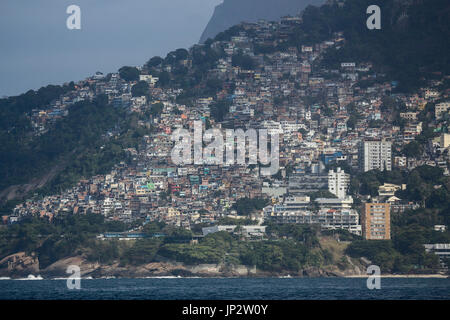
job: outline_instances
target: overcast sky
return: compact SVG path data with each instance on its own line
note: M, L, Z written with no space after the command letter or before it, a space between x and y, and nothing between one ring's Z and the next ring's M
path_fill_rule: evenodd
M198 41L215 8L223 0L36 0L0 0L0 97L6 95L16 95L49 84L61 84L68 81L78 81L99 71L104 73L113 72L123 65L141 65L154 55L165 56L169 51L179 48L188 48ZM66 10L71 3L81 7L81 30L68 30L66 26L67 15Z

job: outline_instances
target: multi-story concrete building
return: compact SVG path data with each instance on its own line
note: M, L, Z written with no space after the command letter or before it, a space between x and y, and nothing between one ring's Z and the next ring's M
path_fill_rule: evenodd
M448 259L450 256L450 243L437 243L433 244L424 244L424 245L426 252L435 254L439 257L439 261L441 266L441 268L449 270L448 269L449 266L447 264Z
M435 115L436 119L440 119L443 115L443 114L447 112L447 111L450 107L450 101L446 101L448 102L442 102L435 105Z
M350 196L348 196L344 198L316 198L314 201L319 208L328 208L340 210L347 209L351 209L351 208L353 204L353 198Z
M379 203L374 202L370 203L364 203L363 210L361 218L363 237L368 240L386 240L390 239L390 203Z
M334 170L330 170L328 174L328 190L339 198L342 199L346 197L350 181L350 175L345 173L342 169L338 167L335 172Z
M413 121L417 120L417 116L418 112L402 112L404 113L400 113L400 117L407 120Z
M270 207L269 210L266 210L266 215L265 219L275 223L315 224L319 224L324 229L332 230L339 229L347 230L354 234L361 235L361 226L359 223L359 215L354 209L343 209L339 210L327 208L322 209L317 212L315 212L308 210L282 211L270 211Z
M403 156L398 156L394 157L394 166L399 167L406 167L407 165L407 158Z
M450 134L444 133L440 135L440 147L443 148L448 148L450 145Z
M313 174L307 173L309 174L304 174L292 175L289 177L288 184L288 192L293 195L303 196L308 194L314 192L325 189L326 190L328 183L328 178L327 174Z
M389 197L394 196L396 191L406 188L406 187L404 184L403 186L387 183L382 184L384 185L379 186L378 191L378 195L381 197Z
M364 172L376 169L381 170L386 170L390 171L392 168L391 152L392 146L392 142L384 140L367 140L360 143L359 154L360 169Z
M243 226L241 227L239 232L238 233L247 238L255 237L259 237L260 238L264 236L266 231L266 226L254 225L250 225L248 226ZM230 233L237 232L236 229L237 225L215 225L217 226L210 227L206 227L202 228L203 237L211 233L217 233L215 232L225 231Z
M204 236L205 236L211 233L217 233L215 232L225 231L231 233L235 231L236 225L215 225L217 226L210 227L206 227L202 228L202 232Z

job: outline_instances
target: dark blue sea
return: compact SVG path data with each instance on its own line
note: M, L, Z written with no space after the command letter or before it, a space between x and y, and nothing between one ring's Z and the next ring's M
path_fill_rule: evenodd
M245 300L300 299L326 300L335 299L357 300L388 299L425 299L450 299L450 279L440 278L381 278L381 288L369 290L366 284L366 278L162 278L128 279L81 279L81 289L67 289L67 280L0 280L0 300L24 299L29 300L39 299L50 300L58 299L97 300L110 299L135 300L210 299L214 300L229 299Z

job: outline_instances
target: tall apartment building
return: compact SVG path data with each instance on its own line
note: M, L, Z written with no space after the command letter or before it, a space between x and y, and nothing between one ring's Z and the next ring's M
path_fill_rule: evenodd
M350 181L350 175L345 173L342 169L338 167L335 172L334 170L330 170L328 174L328 190L339 198L342 199L346 197Z
M444 133L440 135L440 147L443 148L448 148L450 145L450 134Z
M361 220L363 237L367 240L386 240L390 239L390 203L373 203L365 203L363 207L363 211L361 216Z
M436 119L440 119L443 115L443 114L447 112L450 107L450 101L446 101L448 102L442 102L435 105L435 115Z
M360 143L359 153L359 157L360 169L364 172L376 169L381 170L386 170L391 171L392 167L391 151L392 147L392 142L384 140L367 140Z

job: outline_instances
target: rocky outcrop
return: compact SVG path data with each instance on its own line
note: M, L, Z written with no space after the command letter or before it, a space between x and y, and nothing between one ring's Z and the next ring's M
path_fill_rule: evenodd
M23 251L6 257L0 261L0 276L5 276L15 278L27 277L29 275L40 275L47 278L67 277L71 275L67 271L69 266L74 265L78 266L82 277L91 277L95 278L110 277L119 277L135 278L167 276L180 276L185 277L189 276L208 277L284 277L317 277L340 276L357 276L362 274L361 268L349 259L347 267L343 269L336 266L328 266L323 268L313 267L309 267L297 272L270 272L257 270L255 266L214 264L186 265L182 263L170 261L166 261L154 262L138 266L130 265L122 265L118 262L109 264L103 264L96 262L91 262L82 256L68 257L55 262L44 269L40 269L38 259L33 255L27 255Z
M328 276L346 277L353 276L360 276L365 275L365 269L363 264L357 262L352 260L349 256L344 256L346 263L344 267L342 264L333 265L325 267L324 267L322 271ZM310 276L312 275L307 275Z
M200 41L201 44L209 38L213 38L219 33L231 27L244 21L247 22L255 22L260 19L272 21L278 20L281 16L290 15L292 16L297 14L309 5L314 5L318 6L326 2L323 0L224 0L224 2L216 7L213 14L202 35Z
M70 276L67 272L68 266L75 265L80 267L81 276L85 276L88 275L96 270L102 266L98 263L91 263L87 261L82 257L77 256L75 257L71 257L59 260L40 271L41 275L45 275L47 277L61 277Z
M248 276L256 274L256 269L245 266L228 266L216 264L185 265L181 263L165 261L161 262L154 262L138 266L130 265L122 265L118 263L104 264L89 262L84 258L79 256L62 259L52 264L43 270L39 270L39 274L45 277L65 277L69 275L65 272L70 265L75 265L80 267L81 276L97 278L104 277L130 277L134 278L141 277L174 276L203 276L201 277L216 276L232 277L243 276Z
M0 276L15 277L22 277L30 275L35 275L39 274L39 261L37 257L33 254L29 255L24 252L17 252L19 253L12 254L0 260Z
M91 263L80 257L74 257L58 261L41 271L40 274L47 277L54 277L67 276L66 272L68 265L76 265L80 267L81 277L86 277L90 276L94 278L105 277L145 277L168 276L200 276L204 277L223 276L228 277L247 276L256 274L256 269L245 266L228 266L213 264L185 265L181 263L173 262L155 262L137 266L129 265L120 265L119 263L105 264Z

